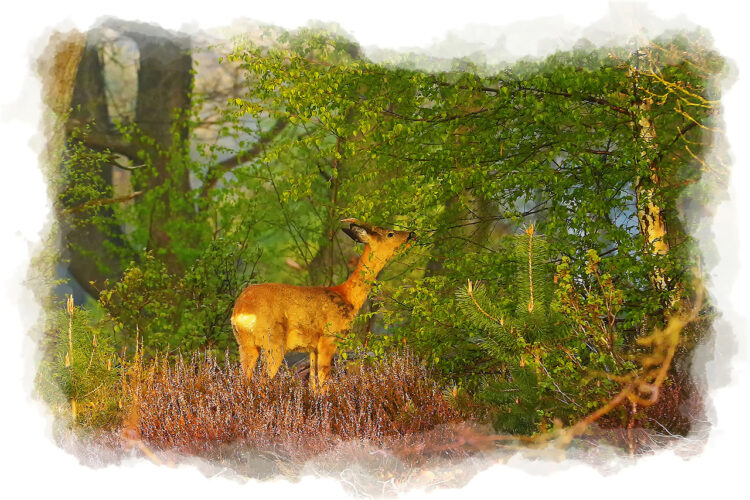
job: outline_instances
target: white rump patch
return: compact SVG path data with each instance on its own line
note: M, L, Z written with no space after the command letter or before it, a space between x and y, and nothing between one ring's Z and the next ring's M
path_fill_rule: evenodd
M253 314L239 314L232 318L234 323L238 328L252 331L256 322L257 317Z

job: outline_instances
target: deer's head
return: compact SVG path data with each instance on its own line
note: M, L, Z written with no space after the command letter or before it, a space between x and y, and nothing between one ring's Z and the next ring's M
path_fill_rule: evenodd
M407 231L400 231L373 226L359 221L357 219L347 218L340 222L349 224L348 228L343 226L342 231L344 232L355 241L369 246L372 253L372 257L384 262L392 258L395 254L408 248L416 238L415 233Z

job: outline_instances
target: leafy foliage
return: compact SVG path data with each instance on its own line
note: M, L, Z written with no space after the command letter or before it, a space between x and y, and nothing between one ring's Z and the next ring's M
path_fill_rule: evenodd
M490 411L496 428L509 433L532 433L542 428L550 428L556 418L568 423L592 411L603 397L608 397L616 387L604 374L611 373L615 375L635 365L624 364L620 354L622 345L615 342L617 331L616 322L623 294L613 287L610 275L600 276L597 265L600 261L595 252L589 252L588 272L596 278L597 287L584 287L572 282L567 257L558 265L554 279L546 253L547 245L544 237L536 236L532 225L524 235L515 236L510 260L515 264L515 276L499 284L500 292L495 298L488 296L485 288L471 283L457 293L459 306L469 320L469 337L489 356L487 368L479 373L477 397L493 406Z
M675 290L690 295L690 277L683 271L697 263L696 248L677 220L682 200L697 195L686 190L704 176L712 177L701 186L720 184L722 167L698 164L684 157L711 143L707 131L716 125L711 112L719 90L708 76L722 71L723 59L703 45L702 34L655 41L634 51L626 48L595 48L584 44L569 52L555 54L542 61L523 61L502 71L428 73L401 67L374 64L354 56L346 41L326 34L302 31L272 46L242 45L229 58L243 66L252 95L231 101L243 116L269 116L292 123L296 134L270 148L263 161L286 168L283 196L313 212L326 205L341 214L354 212L364 219L405 225L423 234L422 246L403 262L413 271L398 271L409 286L391 285L386 275L381 293L384 321L397 329L413 347L433 360L444 372L460 379L486 369L485 352L465 339L465 322L457 313L454 291L468 276L485 281L506 281L513 273L500 240L503 234L526 221L547 238L550 258L568 257L567 265L575 279L585 276L589 249L604 257L623 298L619 319L625 337L634 338L646 317L658 322ZM654 199L670 220L669 253L653 253L654 242L641 229L638 214L654 186ZM666 274L667 290L651 285L654 268ZM648 121L657 131L653 138L639 132ZM653 185L653 169L658 170L658 185Z
M203 349L212 349L216 352L224 352L234 340L228 322L236 298L252 277L253 269L248 259L254 257L247 249L247 243L232 245L218 237L191 266L180 275L170 273L165 264L149 253L140 265L132 263L121 280L101 292L99 303L108 316L113 319L115 331L138 332L142 346L151 353L174 347L190 350Z
M150 352L168 348L234 350L227 318L234 298L250 280L324 286L344 280L354 253L348 240L337 237L340 218L353 216L374 224L408 228L419 234L418 244L385 269L360 320L364 333L348 337L343 348L365 347L380 356L405 343L435 368L444 382L476 395L493 408L497 428L530 434L559 418L567 422L600 406L616 391L618 377L634 368L639 336L663 324L670 311L695 294L693 272L701 257L686 227L688 207L705 205L726 183L726 166L705 154L721 124L716 117L725 62L699 31L626 47L597 48L584 43L541 60L523 60L502 69L464 65L449 71L433 72L366 60L355 43L333 33L305 29L272 37L240 40L221 63L243 77L222 107L192 88L192 109L175 109L169 141L149 136L138 123L117 124L118 136L132 151L125 203L95 173L111 157L92 147L71 146L61 186L62 218L108 229L107 247L124 262L122 279L110 279L99 294L99 304L116 331L118 346L132 346L138 337ZM655 237L648 218L665 220L670 231ZM206 121L219 121L215 134L205 140ZM458 294L468 279L483 283Z

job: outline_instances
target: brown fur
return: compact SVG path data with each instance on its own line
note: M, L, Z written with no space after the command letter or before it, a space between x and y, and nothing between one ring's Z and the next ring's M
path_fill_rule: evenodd
M274 283L251 285L241 293L235 305L231 320L235 336L239 345L241 363L247 376L251 378L261 350L263 349L267 375L274 378L286 351L310 351L310 384L316 386L315 377L320 388L330 374L331 361L336 349L336 342L350 327L355 316L365 300L374 280L385 265L397 252L409 246L414 234L404 231L395 231L368 225L353 219L343 219L351 226L342 230L355 240L365 244L364 251L350 277L342 284L331 287L305 287Z

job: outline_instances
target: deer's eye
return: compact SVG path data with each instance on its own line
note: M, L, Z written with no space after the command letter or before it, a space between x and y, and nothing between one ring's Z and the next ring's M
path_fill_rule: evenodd
M394 236L394 234L395 233L391 232L387 234L388 238L390 238Z

